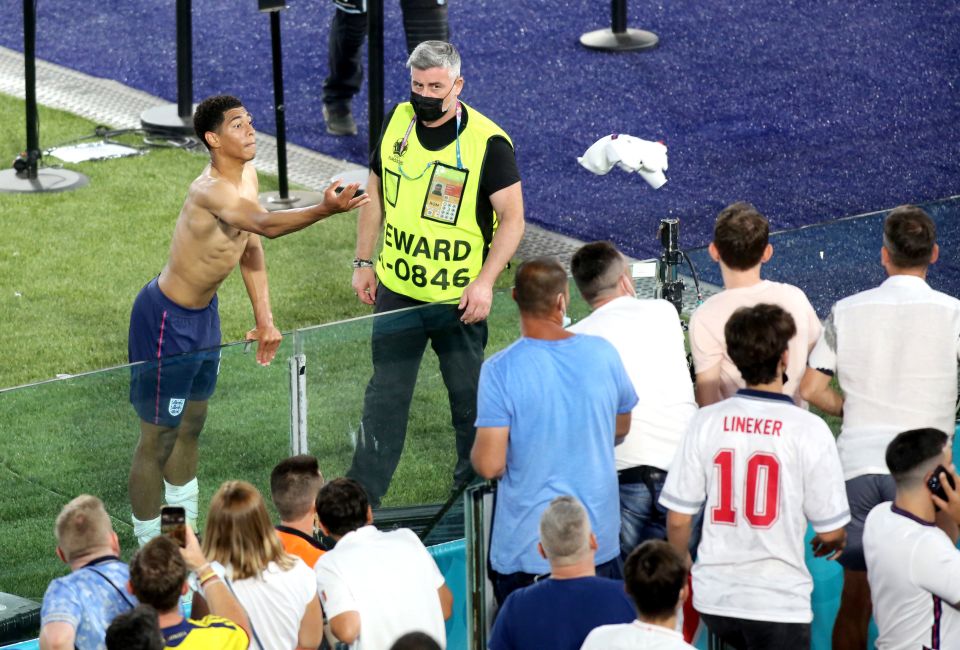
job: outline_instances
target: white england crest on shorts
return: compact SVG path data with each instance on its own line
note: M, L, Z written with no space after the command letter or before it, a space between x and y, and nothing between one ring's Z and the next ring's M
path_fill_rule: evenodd
M181 398L171 398L169 404L169 414L173 416L179 415L182 411L185 403L185 399Z

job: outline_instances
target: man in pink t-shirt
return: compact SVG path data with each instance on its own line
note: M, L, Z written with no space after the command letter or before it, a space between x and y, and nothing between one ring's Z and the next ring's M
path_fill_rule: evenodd
M721 211L716 221L713 241L708 248L709 254L720 266L725 290L709 298L691 316L689 327L689 341L696 373L695 390L696 400L701 407L726 399L745 386L740 373L727 354L724 333L726 322L736 309L763 303L777 304L793 317L798 332L789 342L789 360L784 380L783 393L792 397L798 405L806 406L799 395L799 383L804 374L808 354L818 340L821 330L819 318L802 290L792 285L761 279L761 266L772 258L773 249L769 242L769 222L750 203L736 202Z

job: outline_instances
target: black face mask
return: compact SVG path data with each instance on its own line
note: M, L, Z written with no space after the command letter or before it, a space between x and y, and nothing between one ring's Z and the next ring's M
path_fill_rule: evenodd
M440 119L444 116L443 103L446 97L442 98L426 97L411 91L410 101L417 118L422 122L433 122Z

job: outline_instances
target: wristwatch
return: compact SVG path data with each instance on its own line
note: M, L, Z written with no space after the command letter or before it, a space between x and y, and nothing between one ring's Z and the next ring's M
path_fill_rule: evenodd
M357 257L353 259L351 264L354 269L366 268L370 268L374 266L374 264L372 260Z

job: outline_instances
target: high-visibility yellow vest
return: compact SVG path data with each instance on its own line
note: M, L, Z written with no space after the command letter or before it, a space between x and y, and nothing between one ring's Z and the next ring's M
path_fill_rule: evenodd
M382 166L381 188L385 217L384 238L376 269L379 281L392 291L423 302L458 301L464 288L479 274L497 222L495 215L486 236L478 221L477 198L482 167L489 139L497 135L512 143L504 131L476 110L470 108L467 123L459 138L463 170L457 170L456 141L439 151L426 150L417 138L416 127L412 128L403 151L401 145L414 116L411 103L398 104L384 133L380 147Z

